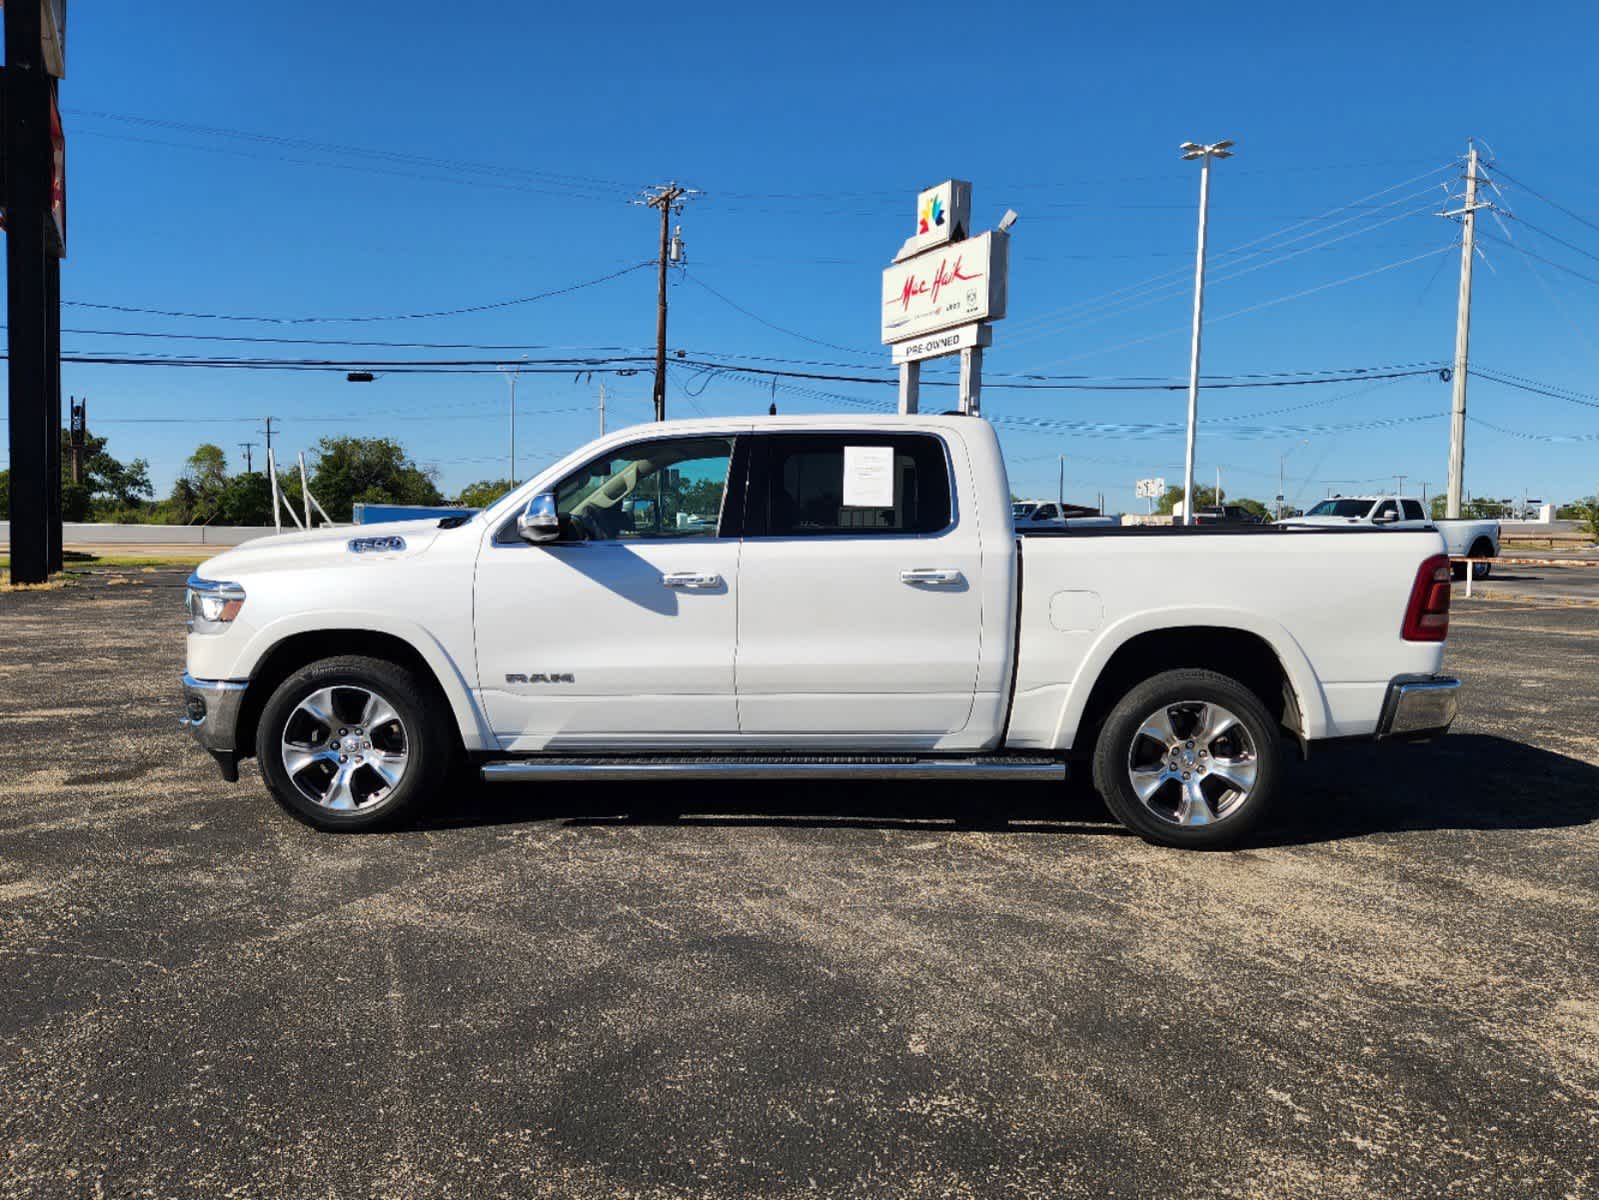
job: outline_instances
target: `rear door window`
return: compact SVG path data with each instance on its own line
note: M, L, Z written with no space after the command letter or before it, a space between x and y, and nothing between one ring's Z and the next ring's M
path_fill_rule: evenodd
M1406 521L1420 521L1426 519L1420 501L1407 499L1402 501L1404 517Z
M1371 519L1376 520L1388 517L1393 517L1397 518L1398 512L1398 507L1395 501L1391 500L1386 500L1379 505L1373 514Z
M885 434L863 433L771 434L758 437L752 458L749 500L744 535L748 537L875 536L937 533L952 524L949 462L941 439L929 434Z

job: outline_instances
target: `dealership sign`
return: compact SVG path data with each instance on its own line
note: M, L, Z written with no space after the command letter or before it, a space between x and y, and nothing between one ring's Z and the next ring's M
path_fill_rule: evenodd
M891 346L892 360L895 365L954 353L971 348L992 345L992 326L984 324L971 324L914 339L895 343Z
M1163 496L1166 490L1166 482L1164 478L1136 480L1135 494L1139 498L1157 499Z
M894 261L903 261L927 250L951 242L965 240L970 229L971 183L960 180L948 180L918 193L912 236L903 244Z
M964 325L995 320L1005 316L1008 255L1008 234L995 231L962 241L950 243L894 264L883 272L881 336L883 343L896 343Z

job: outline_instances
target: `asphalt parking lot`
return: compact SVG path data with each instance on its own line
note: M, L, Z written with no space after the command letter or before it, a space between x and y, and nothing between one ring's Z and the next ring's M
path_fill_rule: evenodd
M1599 1180L1599 607L1501 598L1458 600L1448 663L1467 683L1457 732L1432 746L1330 751L1296 767L1276 821L1244 852L1204 855L1155 849L1111 826L1093 800L1039 785L937 790L882 786L497 789L445 797L425 828L357 838L318 834L283 815L260 790L253 766L231 787L176 727L183 571L94 575L66 590L0 596L0 1197L14 1197L1518 1197L1593 1197Z

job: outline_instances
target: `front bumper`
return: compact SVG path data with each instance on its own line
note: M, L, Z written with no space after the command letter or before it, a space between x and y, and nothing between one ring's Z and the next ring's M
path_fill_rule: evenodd
M1379 739L1419 739L1440 735L1448 731L1456 716L1460 680L1441 675L1413 675L1397 677L1390 683L1375 735Z
M180 722L216 760L226 781L234 782L238 779L237 762L241 752L237 744L237 728L248 681L226 680L202 680L185 673L183 677L184 709Z

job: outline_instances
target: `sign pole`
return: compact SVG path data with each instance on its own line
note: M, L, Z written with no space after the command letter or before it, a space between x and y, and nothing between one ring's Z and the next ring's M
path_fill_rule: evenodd
M902 416L919 413L919 391L921 360L906 361L900 365L899 388L899 411Z
M979 416L981 409L981 376L983 351L981 346L963 348L960 352L960 393L959 410L963 415Z

